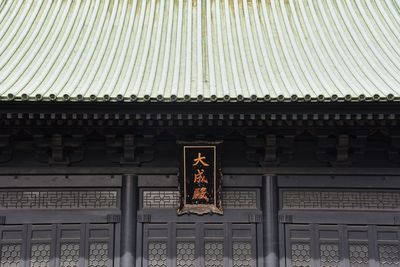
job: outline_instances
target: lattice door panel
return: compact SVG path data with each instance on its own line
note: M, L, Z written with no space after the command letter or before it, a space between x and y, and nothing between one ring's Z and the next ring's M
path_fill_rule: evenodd
M0 260L0 267L105 267L109 267L113 266L113 260L114 228L113 224L50 224L46 225L0 225L0 247L1 251Z
M0 258L0 267L20 267L25 257L26 250L24 244L24 236L26 236L26 228L18 226L10 226L6 228L0 225L0 247L1 251Z
M345 266L358 267L389 267L400 266L400 227L396 226L358 225L325 225L311 224L307 225L295 224L285 225L286 231L286 260L287 266L306 267L310 266L333 267Z
M255 224L211 223L169 223L167 224L144 224L143 266L150 267L198 267L202 266L209 267L256 267L256 229Z

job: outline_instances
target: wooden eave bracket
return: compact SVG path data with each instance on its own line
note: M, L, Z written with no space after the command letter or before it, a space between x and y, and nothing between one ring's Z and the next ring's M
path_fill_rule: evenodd
M40 162L46 162L50 165L69 165L69 164L81 161L84 153L83 148L81 148L83 141L83 135L76 135L70 136L59 134L43 135L45 134L34 134L34 141L36 149L36 156Z
M391 134L390 137L390 148L388 151L388 157L390 161L396 163L400 163L400 135L395 134Z
M249 148L246 152L246 156L248 160L254 162L254 161L258 162L262 166L277 166L283 161L290 159L293 155L293 148L295 133L284 133L280 134L272 133L261 136L254 133L250 132L246 134L246 143ZM260 151L263 151L261 156Z
M317 146L318 148L315 153L318 160L322 162L329 162L333 166L351 166L355 162L362 160L364 157L368 134L367 131L355 131L355 132L343 134L321 133L317 133Z
M11 135L0 135L0 163L3 163L7 162L11 160L13 155L13 149L11 139Z
M148 162L154 160L154 150L153 146L154 142L154 135L148 135L144 134L140 136L132 134L125 134L121 136L113 135L106 135L106 139L107 153L109 157L112 162L117 162L122 165L130 165L137 166L144 162Z

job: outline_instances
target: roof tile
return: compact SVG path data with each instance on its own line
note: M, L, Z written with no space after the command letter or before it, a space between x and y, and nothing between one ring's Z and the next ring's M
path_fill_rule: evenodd
M0 99L4 101L115 101L193 102L212 101L230 102L273 101L297 102L302 101L385 101L400 100L400 8L397 1L385 0L290 0L284 1L268 0L98 0L77 1L26 0L22 1L0 1Z

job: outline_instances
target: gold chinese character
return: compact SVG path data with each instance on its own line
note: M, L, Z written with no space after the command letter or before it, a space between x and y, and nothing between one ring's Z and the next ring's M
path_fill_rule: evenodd
M199 188L195 188L193 195L192 200L202 200L209 201L209 199L207 195L207 188L203 187Z
M193 160L194 162L195 163L191 166L195 166L199 164L200 163L204 166L209 166L209 164L208 164L204 161L206 158L205 156L201 156L201 152L200 154L199 152L197 158Z
M194 183L208 183L208 181L204 174L204 170L202 168L201 170L197 169L197 174L194 174Z

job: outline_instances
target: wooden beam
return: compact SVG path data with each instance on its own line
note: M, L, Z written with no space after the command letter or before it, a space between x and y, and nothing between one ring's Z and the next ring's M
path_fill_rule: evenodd
M377 175L396 176L400 175L400 168L361 168L339 167L226 167L221 169L224 175L265 175L269 174L282 175L359 175L368 176ZM118 167L69 167L63 166L41 167L22 167L17 166L13 167L0 167L0 175L45 175L60 174L86 174L90 175L101 174L115 174L134 173L138 175L176 175L178 172L178 167L156 167L152 166L138 167L128 167L124 166Z

